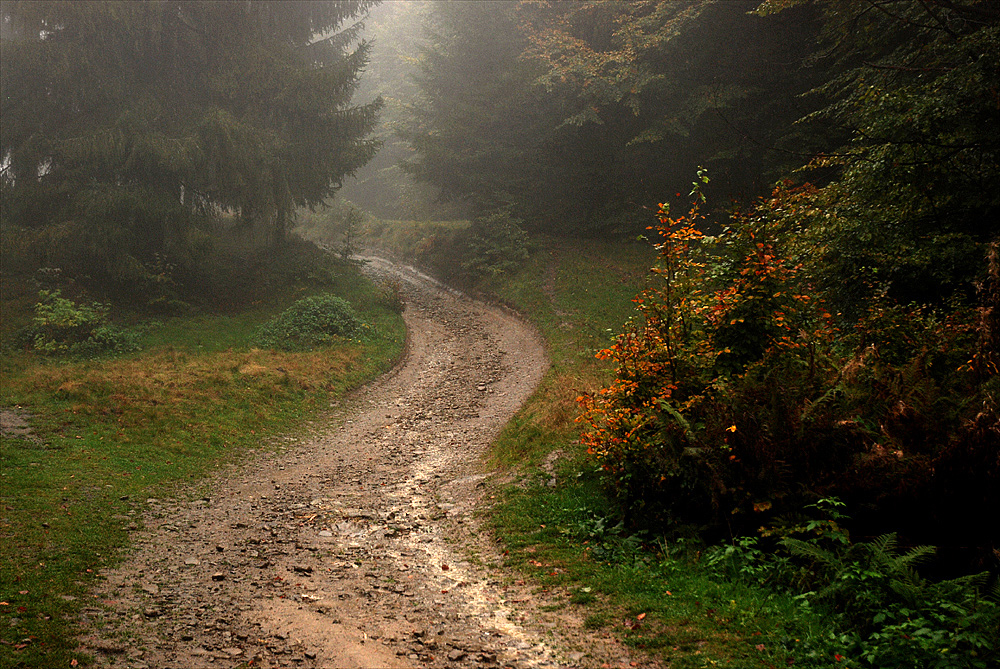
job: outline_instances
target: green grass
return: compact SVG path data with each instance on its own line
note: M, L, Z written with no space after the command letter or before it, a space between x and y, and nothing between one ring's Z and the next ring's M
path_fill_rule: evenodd
M596 353L609 345L633 311L632 299L651 279L648 269L657 256L648 244L544 239L537 240L531 258L517 274L495 282L489 287L498 298L527 316L538 327L546 342L552 365L533 398L504 431L492 450L493 463L503 467L536 463L556 447L576 448L572 443L577 435L575 419L579 412L576 400L580 393L594 391L610 379L612 371L606 363L596 358Z
M220 464L239 460L254 449L267 448L279 433L301 429L303 422L328 408L330 401L389 368L401 353L405 332L391 298L357 275L342 275L331 289L349 300L377 334L363 341L345 341L325 350L285 353L249 348L248 343L256 327L311 290L302 288L279 294L244 313L167 319L146 334L142 352L122 357L85 360L47 358L23 352L6 353L0 362L0 407L19 406L31 412L35 439L3 438L0 447L0 667L59 667L89 660L73 652L80 608L101 604L86 597L99 570L121 557L147 498L166 494L177 486L198 480Z
M671 667L759 667L784 666L789 644L795 645L796 632L813 620L789 597L721 578L698 563L698 549L681 541L670 545L659 537L630 537L618 523L619 516L595 472L596 465L579 444L577 396L595 390L612 377L613 370L594 354L608 345L634 311L633 299L652 279L649 269L657 254L646 244L540 239L529 261L518 274L488 286L499 298L525 314L537 326L548 344L552 366L534 396L502 433L491 449L494 465L519 471L526 486L508 486L501 501L488 512L488 522L508 552L509 566L523 572L551 598L550 608L572 607L585 628L612 634L624 643ZM556 449L563 453L556 465L556 485L548 485L551 475L539 466Z
M682 541L669 543L659 537L629 536L617 523L617 519L587 461L579 460L564 463L558 472L555 487L545 485L546 477L529 475L527 488L508 487L502 500L489 513L490 527L508 551L508 565L529 577L549 600L548 609L570 608L586 629L613 634L624 644L671 667L724 667L741 668L783 666L797 635L812 625L819 634L822 630L818 617L802 610L793 597L720 577L698 561L698 550Z

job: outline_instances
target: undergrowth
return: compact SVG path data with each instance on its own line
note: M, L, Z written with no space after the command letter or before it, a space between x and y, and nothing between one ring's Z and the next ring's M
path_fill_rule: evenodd
M915 570L921 559L931 557L931 549L898 546L892 534L853 543L843 527L847 516L836 500L822 500L785 517L761 537L749 536L714 545L704 543L697 526L680 522L659 533L626 518L619 502L606 486L607 477L580 444L574 395L606 385L614 370L593 357L628 319L609 305L628 304L641 287L643 257L583 249L566 252L568 244L560 241L539 250L522 270L507 281L492 284L500 298L524 311L539 326L549 344L553 366L536 395L504 431L492 449L495 463L523 471L522 487L508 488L502 501L488 513L494 530L509 552L508 561L536 581L549 607L571 607L587 628L608 630L627 644L648 653L672 667L946 667L979 668L997 661L999 615L994 586L985 575L949 579ZM623 286L607 278L621 275Z
M299 350L331 345L340 340L358 339L371 333L371 326L361 320L350 303L340 297L326 294L308 297L297 301L275 318L262 325L255 335L253 343L260 347L284 350Z

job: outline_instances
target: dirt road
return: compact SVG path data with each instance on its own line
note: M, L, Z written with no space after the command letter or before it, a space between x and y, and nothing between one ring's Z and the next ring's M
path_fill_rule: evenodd
M150 502L135 555L109 574L99 597L106 606L84 610L94 624L82 643L104 666L169 668L230 667L494 667L574 666L586 657L566 641L576 633L553 636L551 628L522 606L531 597L524 587L498 575L496 550L471 512L490 493L481 456L491 440L535 388L547 366L543 345L535 332L513 316L451 292L418 273L373 260L371 270L393 276L405 293L409 339L406 357L394 373L358 394L310 439L229 469L190 494Z

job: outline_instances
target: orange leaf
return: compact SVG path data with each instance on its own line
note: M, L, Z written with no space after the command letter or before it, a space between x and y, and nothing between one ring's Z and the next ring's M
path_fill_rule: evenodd
M636 618L636 619L641 621L642 620L646 617L647 614L645 613L640 613Z

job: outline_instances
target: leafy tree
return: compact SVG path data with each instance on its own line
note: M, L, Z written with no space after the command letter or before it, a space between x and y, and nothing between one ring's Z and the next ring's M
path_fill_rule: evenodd
M361 26L348 24L374 3L369 0L322 2L157 2L4 2L2 8L3 42L1 155L3 159L3 220L9 225L48 232L64 248L75 248L78 264L93 276L131 287L149 281L153 259L164 256L180 266L197 265L198 249L208 243L213 223L221 218L280 244L297 206L317 206L372 156L378 146L365 138L375 123L380 102L351 107L349 103L369 51L365 42L353 46Z
M544 68L535 83L563 102L564 113L558 127L559 137L578 164L588 165L591 173L584 180L592 201L590 216L599 220L618 210L635 211L640 203L662 199L700 165L708 166L716 176L707 191L729 197L753 195L790 165L788 153L776 145L798 132L789 125L807 110L795 94L808 89L817 74L800 66L819 27L809 7L770 22L748 14L741 3L590 0L586 2L543 5L528 22L531 45L524 56Z
M843 313L855 318L870 298L882 293L902 302L941 302L956 292L967 298L974 296L972 284L986 244L1000 233L1000 111L995 95L1000 85L1000 8L991 2L938 0L867 0L863 2L816 1L824 16L823 46L813 58L832 74L813 94L826 104L809 118L839 128L848 140L812 162L811 167L832 170L834 182L799 202L796 213L783 212L804 252L815 260L812 269ZM763 2L760 13L774 12L801 2ZM805 250L823 249L818 255Z

